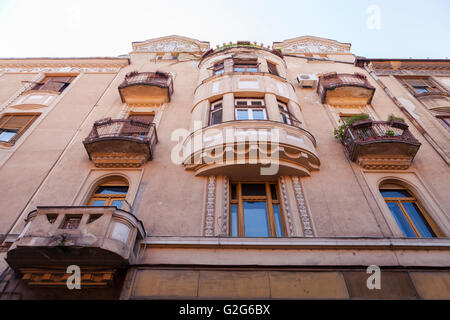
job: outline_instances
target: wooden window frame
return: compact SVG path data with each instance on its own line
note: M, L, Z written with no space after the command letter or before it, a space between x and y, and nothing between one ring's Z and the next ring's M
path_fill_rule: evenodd
M279 188L279 184L276 182L252 182L230 181L229 186L230 193L229 218L229 236L232 237L232 206L237 205L237 215L238 219L237 228L237 237L245 237L244 210L243 205L244 201L265 201L266 203L267 214L269 225L270 237L281 238L287 235L280 195ZM242 196L242 184L264 184L265 186L266 196ZM281 226L283 234L282 236L277 236L275 217L273 206L278 204L280 214ZM272 193L269 185L275 185L275 189L277 200L272 199ZM232 186L236 184L236 199L233 199L232 192Z
M409 197L386 197L382 196L386 204L389 203L396 203L402 212L403 215L406 219L411 228L415 234L417 238L424 238L420 234L412 220L407 211L404 207L402 203L404 202L413 203L419 208L420 212L432 230L435 234L437 238L442 237L442 234L439 229L435 223L424 209L420 203L410 190L403 188L380 188L380 195L382 190L402 190L407 192L413 196ZM389 212L393 215L390 209L388 208Z
M69 86L75 78L77 76L71 75L46 75L44 79L34 85L31 90L39 91L43 90L47 90L56 92L61 93L69 87ZM61 82L61 83L65 83L57 90L53 90L45 89L45 86L50 82L59 82L55 80L59 78L69 78L68 81Z
M10 146L14 145L17 141L23 134L34 122L40 115L40 113L5 113L7 114L2 114L0 118L0 131L14 130L12 129L4 129L3 127L12 117L23 116L31 116L31 117L27 122L26 124L21 127L18 127L17 130L18 130L13 137L12 137L7 141L0 141L0 145L6 146Z
M401 77L399 78L401 82L410 92L414 96L420 96L428 94L438 94L447 95L446 91L441 88L431 77ZM427 91L427 92L423 93L417 92L415 87L419 85L415 85L410 82L414 81L420 84L420 86L425 87Z
M225 61L221 61L214 64L213 69L213 74L216 75L221 75L225 73Z
M233 59L233 72L242 73L254 73L259 72L259 64L257 60L258 59ZM241 68L245 70L243 71L236 71L236 68ZM250 68L256 68L256 71L248 71L248 69L252 69Z
M235 98L235 110L234 114L236 122L237 121L246 121L244 120L238 120L237 117L237 110L242 109L240 110L246 109L249 115L249 119L245 119L248 120L256 120L263 121L268 120L268 119L265 102L264 98ZM264 119L251 119L250 114L249 110L262 110L264 114ZM238 101L246 101L248 105L238 105ZM261 105L255 105L250 102L253 101L261 101Z
M448 116L436 116L436 117L443 126L449 131L450 131L450 115Z
M290 125L292 125L293 121L292 122L293 117L289 110L288 105L285 103L281 101L277 100L278 107L280 114L280 118L282 113L288 121L287 123L282 121L282 123Z
M221 99L210 103L208 123L208 126L214 125L216 125L211 123L212 117L213 114L220 111L222 112L222 117L220 122L215 124L219 124L223 122L223 99ZM214 110L214 107L218 105L219 104L222 106Z
M277 64L268 60L267 59L267 64L269 73L276 76L280 76L279 72L278 71Z
M89 206L93 206L94 201L98 200L103 201L104 199L105 203L104 206L111 206L113 201L121 201L126 202L126 197L128 194L129 189L129 185L126 181L122 181L122 179L118 178L112 178L97 184L89 198L88 202L87 202ZM127 193L123 194L97 194L96 191L101 187L107 186L120 186L127 187Z

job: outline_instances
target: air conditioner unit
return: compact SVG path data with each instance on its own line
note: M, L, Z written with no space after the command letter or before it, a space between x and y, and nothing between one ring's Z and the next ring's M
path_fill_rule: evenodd
M316 74L298 74L297 76L297 80L301 88L313 88L316 84L318 80L318 78Z

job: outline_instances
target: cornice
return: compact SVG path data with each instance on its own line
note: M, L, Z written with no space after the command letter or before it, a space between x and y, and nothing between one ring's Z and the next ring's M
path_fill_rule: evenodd
M94 72L105 73L118 72L120 69L129 65L129 60L126 58L88 58L84 59L76 58L72 59L54 58L41 58L31 59L0 59L0 72L13 73L20 73L24 72L35 73L45 72L66 73Z

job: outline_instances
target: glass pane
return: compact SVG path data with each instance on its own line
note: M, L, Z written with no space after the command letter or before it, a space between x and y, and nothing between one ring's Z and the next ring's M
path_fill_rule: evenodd
M126 194L128 190L128 187L126 186L101 186L97 189L96 194Z
M253 118L255 120L265 120L265 115L264 110L252 110Z
M212 125L217 124L222 122L222 110L220 110L213 112L211 115L211 119L210 124Z
M277 237L283 237L283 232L281 218L280 210L279 205L273 205L274 214Z
M262 106L263 104L261 100L252 100L251 103L252 106Z
M414 90L418 93L421 94L419 93L424 93L428 92L427 87L423 86L414 86Z
M232 184L231 187L232 200L233 199L237 199L236 194L236 190L237 186L236 184Z
M219 75L224 73L224 69L220 69L220 70L215 71L215 75Z
M247 120L249 119L248 114L248 109L237 109L236 112L236 120Z
M242 184L242 195L245 196L266 196L265 184Z
M397 223L400 228L405 236L408 237L413 237L415 238L416 236L413 230L408 222L406 218L403 214L400 208L397 203L392 202L388 202L387 204Z
M245 237L270 237L270 232L267 214L266 202L256 202L244 201L244 219Z
M247 68L247 72L257 72L258 70L259 69L255 67L253 68L252 66L251 68Z
M237 205L232 205L231 208L231 234L233 237L237 237L238 235L238 220Z
M119 209L122 207L123 201L124 200L114 200L113 202L112 200L111 206L115 206Z
M94 200L92 204L90 205L93 206L105 206L105 200Z
M436 235L428 223L420 210L416 204L411 202L402 202L402 206L403 205L414 224L419 233L422 237L429 238L436 237Z
M412 197L412 196L408 191L404 190L398 190L392 189L394 190L380 190L381 193L383 197L387 198L390 197L397 197L395 198L402 197Z
M245 68L239 67L235 67L234 70L236 72L244 72L245 70Z
M243 106L247 106L247 101L243 100L238 100L237 102L236 100L236 105Z
M12 131L0 131L0 141L7 142L13 137L14 137L16 133L19 130L16 130Z

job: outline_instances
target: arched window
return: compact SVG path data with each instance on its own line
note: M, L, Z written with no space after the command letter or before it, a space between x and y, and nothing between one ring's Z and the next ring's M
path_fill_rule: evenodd
M91 206L115 206L120 209L123 205L128 191L128 182L124 178L118 177L114 177L109 179L105 180L97 186L90 198L88 204Z
M399 185L389 183L380 186L380 191L395 220L403 233L406 237L415 238L431 238L439 236L439 232L435 224L423 208L411 191Z

